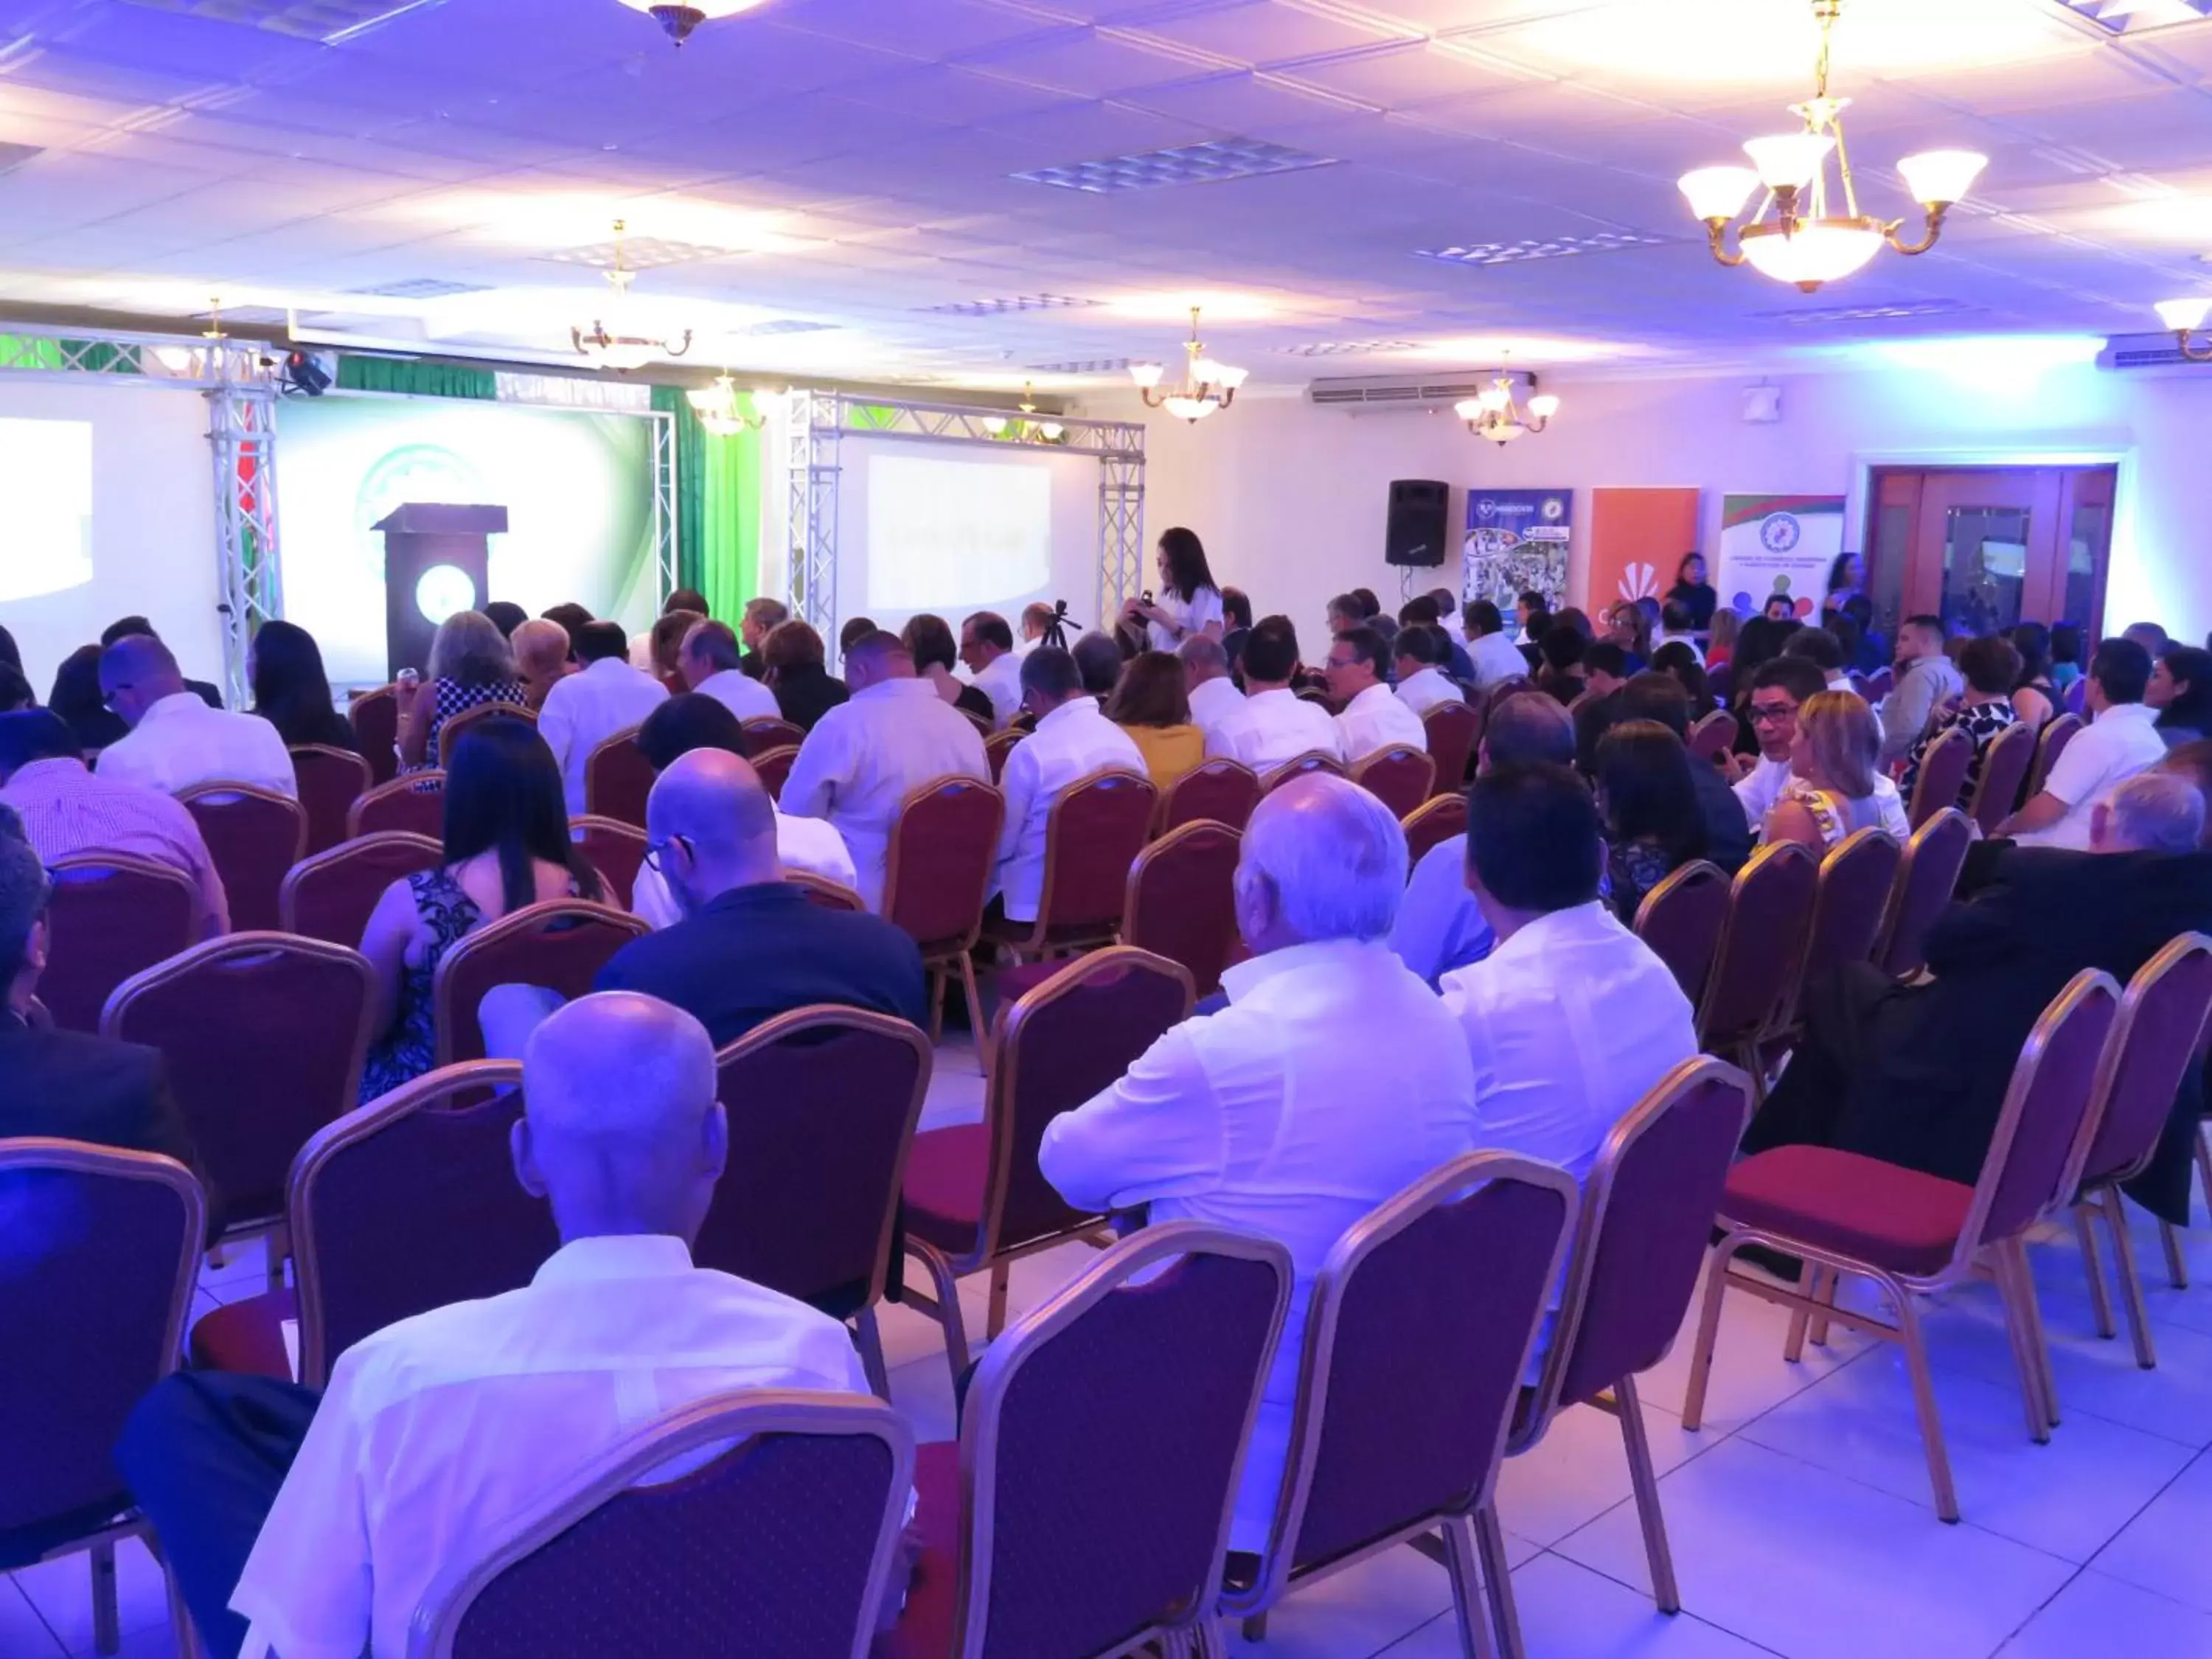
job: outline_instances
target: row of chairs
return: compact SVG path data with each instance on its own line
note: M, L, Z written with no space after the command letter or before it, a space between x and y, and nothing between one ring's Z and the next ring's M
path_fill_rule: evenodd
M1962 728L1952 727L1931 743L1923 756L1907 811L1911 828L1917 829L1946 807L1957 807L1964 798L1966 812L1984 836L1991 836L2023 801L2037 793L2065 749L2084 726L2075 714L2061 714L2039 730L2025 722L2014 722L1990 741L1970 796L1965 784L1975 755L1974 738Z

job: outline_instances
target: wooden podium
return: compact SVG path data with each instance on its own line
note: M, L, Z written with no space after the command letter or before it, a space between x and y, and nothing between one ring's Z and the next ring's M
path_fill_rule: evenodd
M428 662L437 623L453 608L481 610L488 599L488 536L507 532L509 514L504 506L408 503L371 527L385 536L388 672L410 666L427 676ZM455 608L450 600L463 597L463 582L450 578L444 583L447 602L434 618L425 613L418 590L427 572L447 567L465 580L465 602Z

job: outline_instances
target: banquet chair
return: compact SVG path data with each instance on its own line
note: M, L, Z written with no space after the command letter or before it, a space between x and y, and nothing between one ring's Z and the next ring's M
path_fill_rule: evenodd
M941 1006L947 980L956 972L961 979L972 1030L980 1047L987 1032L971 954L980 937L1004 817L1005 799L997 788L969 777L949 775L921 785L903 798L889 833L882 915L912 937L922 955L930 1000L932 1041L941 1033Z
M1905 848L1873 957L1884 971L1902 981L1916 977L1924 966L1927 936L1950 902L1974 834L1969 821L1958 809L1948 809L1933 816L1911 834Z
M799 752L798 745L786 744L752 752L750 763L771 799L778 801Z
M973 1659L989 1654L1046 1659L1140 1653L1219 1653L1213 1621L1240 1468L1292 1289L1292 1264L1281 1243L1186 1220L1146 1228L1115 1246L1010 1328L980 1362L961 1413L958 1441L921 1447L916 1462L918 1560L905 1608L873 1659Z
M372 786L389 782L398 775L398 763L397 750L400 725L394 689L389 684L353 696L347 713L362 757L369 767Z
M523 1111L519 1062L479 1061L433 1071L325 1126L301 1148L287 1180L286 1214L294 1250L296 1286L228 1303L198 1320L190 1349L196 1367L278 1376L290 1375L282 1322L297 1319L300 1382L322 1389L339 1357L355 1344L392 1322L457 1302L488 1297L525 1286L560 1243L549 1206L524 1190L514 1175L509 1133Z
M416 771L374 787L359 797L347 812L348 838L397 830L441 841L443 836L445 773L439 769Z
M483 1039L477 1012L485 994L497 985L522 984L549 988L571 1001L589 994L598 972L622 945L651 931L645 921L607 904L574 898L537 902L507 915L465 936L447 951L437 965L432 985L437 1065L484 1058Z
M195 819L224 888L231 927L237 931L268 930L278 927L278 892L286 874L305 853L308 820L299 802L274 791L244 783L215 782L183 791L177 798Z
M1708 860L1699 860L1677 867L1643 896L1635 918L1634 932L1669 969L1694 1008L1702 998L1730 910L1731 883L1725 872Z
M1438 797L1462 793L1472 772L1482 731L1482 718L1475 708L1462 702L1437 703L1422 715L1428 753L1433 759L1435 772L1431 792Z
M1463 791L1436 795L1401 820L1407 844L1409 872L1425 854L1441 843L1466 833L1468 822L1467 798Z
M585 771L586 815L611 817L642 829L646 824L646 804L657 775L635 742L640 728L634 726L609 736L593 747L586 759Z
M371 768L362 756L349 750L326 744L300 744L289 748L299 800L307 819L307 833L302 857L318 855L347 838L347 817L352 805L375 781Z
M45 1137L0 1140L0 1184L9 1194L10 1230L19 1242L0 1284L0 1344L9 1360L0 1370L0 1411L9 1428L7 1478L0 1486L0 1568L10 1571L83 1551L90 1557L94 1652L112 1656L120 1645L116 1545L148 1531L110 1456L131 1413L147 1392L177 1367L205 1231L205 1199L193 1175L170 1158ZM172 1600L180 1651L184 1620Z
M891 1270L904 1169L931 1076L933 1050L926 1035L907 1021L854 1007L799 1008L767 1021L719 1052L718 1093L728 1121L729 1157L692 1250L697 1266L726 1271L854 1323L871 1386L887 1401L889 1387L876 1316Z
M293 866L279 891L279 927L287 933L356 947L362 941L369 919L384 891L397 879L436 867L443 860L442 848L437 838L401 831L384 831L354 837Z
M1887 698L1895 688L1896 676L1893 666L1885 665L1867 678L1867 700L1870 702L1878 702Z
M1280 764L1259 778L1262 797L1295 778L1320 771L1341 777L1349 775L1345 764L1334 757L1321 750L1307 750Z
M1350 780L1382 800L1394 817L1402 819L1430 799L1436 776L1436 764L1429 755L1407 744L1394 744L1367 755L1351 769Z
M1954 726L1939 734L1924 750L1907 811L1909 825L1916 830L1940 811L1960 807L1965 795L1965 781L1974 757L1973 738L1961 727Z
M1493 1501L1507 1434L1564 1255L1577 1202L1575 1178L1554 1166L1494 1151L1462 1156L1413 1183L1353 1225L1333 1246L1316 1278L1308 1307L1286 1466L1255 1582L1225 1591L1220 1607L1257 1637L1257 1620L1289 1595L1399 1545L1441 1533L1462 1659L1487 1659L1480 1560L1502 1577L1504 1548Z
M1999 825L2016 810L2021 801L2021 793L2039 741L2034 727L2017 720L1997 735L1984 751L1981 769L1966 810L1984 836L1993 836Z
M2021 796L2024 801L2040 792L2064 750L2086 725L2078 710L2057 715L2045 725L2038 741L2034 762ZM2086 678L2075 682L2075 687L2086 686Z
M798 889L809 903L825 909L850 913L864 913L867 907L862 896L854 889L815 872L794 870L786 872L781 879Z
M281 1223L288 1173L296 1154L319 1129L356 1106L376 995L371 964L353 948L282 933L246 931L210 940L141 973L118 988L103 1012L100 1036L158 1049L181 1119L223 1215L225 1241L260 1233ZM271 1239L269 1252L271 1283L282 1283L283 1241Z
M885 1404L848 1395L749 1389L708 1396L650 1424L563 1480L501 1527L479 1557L449 1562L427 1591L409 1631L407 1659L605 1659L610 1655L699 1656L772 1651L777 1659L858 1659L867 1652L878 1608L902 1559L899 1544L915 1465L911 1429Z
M1001 783L1007 755L1015 745L1025 739L1027 733L1016 729L1010 728L985 734L984 747L992 781L994 785Z
M448 766L458 751L459 740L467 732L483 721L495 719L518 720L535 728L538 723L537 713L523 705L502 701L470 706L446 717L438 728L437 748L441 763Z
M1722 708L1728 707L1732 690L1733 672L1730 663L1723 661L1717 665L1709 665L1706 671L1707 688Z
M1740 729L1735 717L1724 708L1715 708L1698 720L1689 732L1688 747L1692 758L1711 763L1729 752L1735 743Z
M1723 1237L1709 1272L1681 1420L1686 1430L1699 1429L1723 1297L1732 1288L1792 1310L1784 1358L1799 1360L1810 1320L1840 1324L1903 1346L1939 1517L1955 1522L1960 1513L1940 1422L1916 1297L1966 1282L1984 1270L1994 1279L2002 1299L2031 1438L2045 1443L2057 1418L2055 1392L2023 1239L2028 1229L2072 1196L2061 1187L2092 1100L2100 1060L2119 1000L2118 987L2104 972L2087 969L2075 977L2038 1020L2021 1053L1978 1178L1972 1187L1835 1148L1806 1145L1778 1147L1742 1160L1729 1172L1719 1208ZM1732 1270L1733 1257L1748 1243L1802 1259L1809 1282L1802 1288ZM1835 1303L1840 1279L1852 1275L1873 1281L1896 1311L1896 1324Z
M1297 687L1294 694L1299 700L1312 703L1334 716L1342 712L1345 706L1320 685L1310 684Z
M1238 860L1242 836L1223 824L1200 820L1170 832L1143 849L1130 869L1120 942L1181 963L1191 975L1197 996L1212 995L1239 940L1232 880Z
M200 932L200 896L192 880L175 867L123 853L82 854L58 860L52 867L48 910L48 960L37 992L58 1028L85 1032L97 1031L103 1009L114 989L134 975L188 948Z
M1122 922L1129 872L1148 837L1158 794L1149 779L1133 771L1108 767L1073 782L1051 803L1046 820L1044 868L1036 919L1030 921L986 917L984 937L1006 948L1018 961L1081 951L1111 942Z
M1051 971L1041 967L1018 971L1042 978L1000 1010L993 1032L983 1121L923 1131L915 1137L903 1182L907 1253L919 1259L931 1279L933 1295L907 1290L906 1303L935 1319L944 1329L948 1364L956 1381L968 1370L969 1348L957 1287L960 1277L988 1269L990 1274L987 1335L995 1338L1004 1327L1010 1265L1019 1257L1094 1231L1103 1218L1067 1206L1038 1169L1038 1146L1049 1121L1113 1085L1158 1036L1188 1016L1194 1000L1191 975L1182 965L1130 946L1102 949Z
M1805 847L1784 841L1759 848L1733 881L1728 910L1698 1011L1697 1028L1701 1048L1742 1066L1763 1096L1762 1039L1793 1003L1799 963L1808 942L1818 889L1819 866Z
M611 896L610 902L625 910L632 905L636 876L647 854L647 840L642 828L613 818L584 815L569 819L570 836L580 856L605 880Z
M802 744L807 734L805 729L792 721L777 717L757 716L740 721L749 755L757 755L774 749L787 747L795 749Z
M1851 834L1826 853L1820 863L1810 927L1805 946L1794 965L1791 994L1778 1012L1767 1041L1778 1044L1790 1042L1802 1026L1809 989L1848 963L1871 961L1902 859L1896 839L1880 828L1869 827Z
M1261 795L1257 779L1249 769L1233 758L1212 757L1176 779L1163 793L1158 826L1162 835L1194 821L1211 820L1241 832Z

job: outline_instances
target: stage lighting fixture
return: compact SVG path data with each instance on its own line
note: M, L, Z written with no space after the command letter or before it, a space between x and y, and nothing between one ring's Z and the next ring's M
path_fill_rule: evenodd
M283 362L281 374L283 389L313 398L319 397L331 384L331 376L306 351L294 350L286 355Z

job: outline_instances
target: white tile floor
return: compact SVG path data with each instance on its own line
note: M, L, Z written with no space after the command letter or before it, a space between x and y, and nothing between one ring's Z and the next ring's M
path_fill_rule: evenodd
M1682 1430L1683 1347L1644 1380L1643 1395L1686 1611L1672 1620L1654 1612L1616 1424L1590 1410L1568 1413L1534 1451L1507 1467L1500 1501L1531 1659L1747 1659L1763 1653L1797 1659L2071 1659L2115 1652L2136 1659L2212 1659L2212 1226L2191 1235L2192 1291L2166 1287L2154 1227L2137 1218L2160 1366L2138 1370L2127 1342L2094 1338L2079 1258L2069 1240L2033 1251L2064 1419L2046 1447L2029 1443L1994 1296L1974 1289L1947 1297L1929 1319L1936 1385L1965 1517L1956 1527L1936 1520L1902 1369L1893 1349L1838 1332L1832 1350L1784 1364L1782 1310L1739 1297L1727 1305L1704 1431ZM1275 1613L1264 1643L1231 1646L1268 1659L1456 1659L1443 1569L1400 1550L1296 1596ZM87 1571L79 1558L17 1573L0 1590L0 1659L70 1659L92 1652ZM883 1322L894 1395L927 1440L952 1431L951 1384L933 1325L894 1307ZM133 1547L119 1560L125 1659L170 1659L159 1572ZM942 1053L924 1124L972 1121L982 1101L971 1049L956 1042ZM1018 1264L1012 1296L1018 1312L1083 1267L1092 1253L1076 1246ZM258 1289L261 1261L253 1252L204 1279L204 1306ZM984 1285L963 1287L970 1331L980 1340Z

